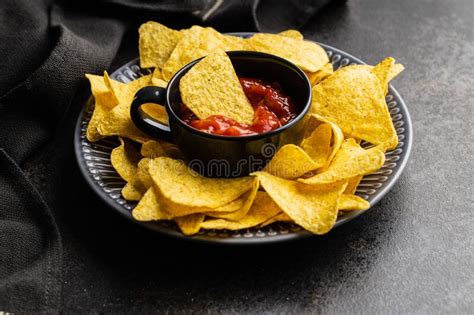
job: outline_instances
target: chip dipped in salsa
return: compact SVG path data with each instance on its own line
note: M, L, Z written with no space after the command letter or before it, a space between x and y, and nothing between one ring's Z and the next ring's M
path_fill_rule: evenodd
M241 136L258 134L268 132L278 128L286 124L296 117L296 109L291 98L283 93L279 84L275 82L271 83L258 79L243 77L239 77L240 83L246 96L254 109L254 118L252 124L244 124L222 115L213 115L203 119L198 119L190 109L182 102L179 115L186 124L207 133L226 136Z

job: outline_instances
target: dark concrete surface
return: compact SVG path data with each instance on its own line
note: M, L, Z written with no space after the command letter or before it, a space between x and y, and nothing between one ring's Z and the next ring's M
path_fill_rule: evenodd
M289 313L471 313L474 308L474 278L473 169L472 160L474 76L473 19L474 6L472 0L456 1L430 1L350 0L345 4L334 4L309 22L302 30L306 37L337 47L373 64L388 56L393 56L407 68L393 83L408 105L414 125L414 139L412 155L403 175L389 194L375 207L359 218L325 236L279 245L259 247L237 247L205 246L171 240L142 230L119 217L98 200L86 186L76 168L71 168L71 176L77 178L78 185L68 197L75 208L84 210L62 214L63 231L65 242L65 276L63 300L65 310L73 312L106 312Z

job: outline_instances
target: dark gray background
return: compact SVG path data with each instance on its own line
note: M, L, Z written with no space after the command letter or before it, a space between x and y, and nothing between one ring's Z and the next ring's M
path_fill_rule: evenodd
M245 247L205 246L171 240L141 229L124 220L94 197L75 167L70 174L79 183L69 198L84 212L62 214L64 238L81 241L65 243L63 305L69 311L117 312L121 311L233 312L409 313L467 313L474 308L473 247L473 177L472 164L474 59L473 38L473 18L474 6L472 0L456 1L429 1L351 0L344 4L333 4L308 22L302 30L306 37L340 48L373 65L387 56L393 56L407 68L393 83L408 105L413 120L414 138L412 155L403 175L389 194L375 207L359 218L325 236L275 246ZM32 178L42 167L41 163L31 162L29 171ZM47 178L35 178L37 186L48 189ZM37 161L48 164L51 159L39 156Z

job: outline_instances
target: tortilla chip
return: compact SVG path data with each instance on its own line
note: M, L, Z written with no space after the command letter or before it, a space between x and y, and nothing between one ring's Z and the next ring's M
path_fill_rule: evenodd
M129 183L126 184L121 191L122 195L123 196L125 200L132 201L139 201L143 196L143 191L142 191L129 182Z
M399 75L405 68L402 64L394 63L391 68L387 77L387 83L389 82Z
M121 145L118 147L112 150L111 159L112 166L116 169L117 172L127 183L122 190L122 195L126 200L137 201L142 197L148 187L143 186L137 175L141 172L140 167L140 155L136 149L129 143L119 138Z
M152 186L153 186L153 182L149 174L149 166L150 158L142 158L138 163L136 171L132 178L127 183L124 187L121 192L124 199L132 201L136 201L140 200L146 191Z
M133 140L137 142L143 143L150 139L149 137L138 129L132 122L130 116L130 111L131 103L136 93L143 87L151 85L150 80L152 75L148 75L126 84L122 84L122 87L116 91L116 95L119 99L119 104L110 111L98 125L98 131L103 136L110 136L115 135Z
M288 29L288 30L283 31L279 33L276 34L282 36L283 36L295 39L302 40L304 39L304 36L297 30L292 29Z
M254 111L244 92L230 60L226 53L221 50L217 50L203 59L189 70L181 79L179 86L183 102L198 118L203 119L213 115L222 115L241 123L252 124L254 116Z
M317 234L326 234L334 225L337 218L337 206L339 198L346 186L346 181L341 181L325 185L308 185L300 182L280 178L265 172L257 172L253 174L258 177L262 186L265 190L276 203L294 222L310 232Z
M307 116L309 116L309 120L307 124L305 134L312 135L317 128L323 124L330 124L332 131L332 135L331 146L325 163L322 167L322 171L328 168L334 157L340 148L344 140L344 136L341 130L337 125L326 119L316 114L311 114Z
M108 112L118 104L116 100L114 95L110 92L106 85L102 76L100 76L89 74L84 75L90 81L91 90L95 100L95 104L93 113L91 119L88 124L86 135L88 140L92 142L98 141L104 137L98 133L97 128L99 124L106 116Z
M170 57L166 62L162 69L162 72L164 80L169 81L176 72L184 66L192 61L205 56L217 50L231 51L234 50L246 50L246 43L243 38L231 36L223 35L212 28L208 27L204 28L196 25L185 31L183 37L177 44Z
M348 184L345 189L344 194L349 194L351 195L355 193L360 182L363 177L363 175L360 175L353 177L348 180Z
M217 207L217 208L189 206L176 203L168 199L157 189L152 192L155 196L156 203L158 203L160 210L166 213L169 218L177 218L200 213L209 214L213 214L213 216L227 218L226 213L229 214L228 219L239 219L244 216L248 211L248 209L242 209L248 205L251 205L258 187L258 181L255 181L257 189L252 189L236 199L224 205ZM145 176L144 178L140 177L147 188L154 186L150 176L149 179ZM146 185L150 179L152 182L151 186L146 186Z
M262 228L273 223L278 222L284 222L288 223L289 222L293 222L292 220L286 213L282 212L277 215L260 224L261 229Z
M150 162L153 160L149 158L142 158L138 164L137 171L135 178L130 182L135 183L136 186L142 186L144 190L149 190L147 189L153 186L153 181L149 173ZM138 181L141 184L137 184Z
M355 210L359 211L366 210L370 208L370 204L365 200L357 196L352 195L348 195L344 193L341 196L338 201L338 211L351 211ZM260 224L260 228L266 226L276 222L293 222L291 218L284 212L281 213Z
M319 115L337 124L342 130L347 137L361 139L376 145L382 144L388 149L392 149L396 147L398 139L390 117L381 85L377 76L363 68L355 66L348 66L340 69L321 83L313 87L313 99L311 112Z
M386 77L380 77L378 76L380 82L381 82L382 86L388 85L390 81L394 79L397 76L405 69L403 65L398 63L394 63L396 64L392 64ZM370 65L353 65L350 67L357 67L371 72L373 71L375 67Z
M246 216L237 221L234 221L222 219L214 219L206 221L202 223L201 227L205 229L221 229L236 230L253 227L258 225L277 215L281 210L273 201L266 192L259 191L251 207Z
M336 154L332 162L329 166L327 170L312 177L298 180L307 184L325 184L332 183L343 180L347 180L356 176L369 174L377 170L383 166L385 160L385 156L383 151L380 147L376 147L366 150L360 147L355 140L350 138L345 140L340 149Z
M115 104L118 104L120 101L119 96L116 94L121 92L122 85L125 85L122 83L117 81L110 78L107 72L108 71L104 71L104 77L103 77L105 85L110 92Z
M129 143L120 138L119 139L121 144L117 147L112 150L110 160L111 158L111 163L114 168L120 176L123 179L128 182L132 180L135 175L137 171L137 167L139 160L140 162L141 157L137 150Z
M370 208L370 203L368 202L364 199L358 196L345 194L342 194L339 200L338 205L338 210L353 211L359 211L366 210Z
M132 216L138 221L169 220L173 218L165 212L160 206L157 199L157 195L155 193L155 187L150 187L132 211Z
M207 212L206 214L211 217L230 220L236 221L241 219L246 216L256 197L259 186L259 182L255 181L254 185L250 190L234 201L228 204L221 207L214 209L217 211ZM235 207L239 209L231 212L227 211L230 207Z
M318 166L315 168L319 168L325 165L326 161L328 158L331 147L331 140L333 131L331 125L327 123L323 123L313 131L313 132L309 137L304 139L301 144L301 147L314 162Z
M194 214L182 217L179 217L174 219L181 231L184 235L192 235L198 233L205 218L204 214L197 213L199 214Z
M247 40L251 50L277 55L292 62L301 68L302 70L310 72L316 72L329 62L329 59L324 49L316 43L274 34L268 34L260 33L254 35Z
M152 84L157 86L161 86L161 81L165 81L160 68L155 68L153 71L151 80Z
M275 154L268 164L264 168L265 171L276 176L289 179L297 178L310 171L317 169L320 165L316 163L301 147L291 144L287 144L280 148Z
M157 67L162 68L176 46L183 36L183 32L177 31L169 28L159 23L150 21L141 25L139 29L139 43L140 65L142 68Z
M191 170L181 161L175 160L165 157L160 157L150 161L150 174L156 186L158 187L165 198L176 204L192 207L201 207L216 208L224 205L236 199L249 190L253 186L255 178L249 177L245 177L229 179L213 178L204 177Z
M156 191L157 197L158 202L160 203L160 207L166 212L173 218L178 217L186 216L199 213L207 213L215 210L221 213L227 212L231 213L237 211L242 203L241 198L242 196L222 206L217 207L217 208L189 206L181 204L176 203L164 197L160 191Z
M391 57L388 57L374 67L371 71L374 74L378 77L382 85L383 93L385 96L387 93L388 89L388 85L390 72L392 68L395 64L395 59Z
M334 73L333 66L330 62L325 65L319 70L315 72L307 73L308 78L310 81L312 86L313 86L318 84L328 77Z
M160 142L154 140L150 140L142 144L141 151L141 155L144 157L153 159L154 158L162 156L167 156L167 154L164 149Z

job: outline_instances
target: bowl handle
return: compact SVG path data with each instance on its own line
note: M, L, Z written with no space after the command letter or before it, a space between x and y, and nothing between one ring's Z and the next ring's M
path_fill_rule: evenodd
M174 144L174 141L171 134L170 127L147 116L144 116L140 110L140 108L143 104L152 103L156 105L165 107L166 99L166 89L161 87L152 86L148 86L142 88L136 93L130 109L131 120L137 128L149 135Z

